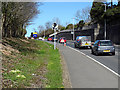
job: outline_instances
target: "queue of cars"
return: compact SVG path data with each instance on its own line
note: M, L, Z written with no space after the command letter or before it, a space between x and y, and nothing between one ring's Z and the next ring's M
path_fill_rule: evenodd
M58 41L60 43L66 43L66 38L64 37L59 38L59 39L52 37L48 37L48 39L46 40L50 41L54 41L55 39L56 43Z
M75 48L88 47L86 48L90 47L91 49L91 53L96 55L96 56L100 54L111 53L109 54L115 55L115 48L111 40L95 40L97 41L93 44L92 44L90 39L86 36L77 36L76 40L74 44L74 46Z
M96 56L100 54L111 53L109 54L115 55L115 48L111 40L96 40L94 44L91 42L91 37L89 36L78 36L77 35L76 40L74 43L74 47L77 48L83 48L81 47L87 48L91 48L91 53L96 55ZM56 38L54 39L54 37L50 37L49 36L48 41L55 41L53 40L58 41L60 43L66 43L66 38L64 37L62 37L58 39Z

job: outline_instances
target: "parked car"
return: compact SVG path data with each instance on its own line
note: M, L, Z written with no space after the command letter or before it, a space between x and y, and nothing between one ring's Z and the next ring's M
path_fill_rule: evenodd
M74 44L75 49L76 48L87 47L87 48L90 47L91 49L91 36L78 36L77 35L76 40Z
M57 43L58 39L56 38L52 37L52 41L54 42L54 39Z
M47 41L48 39L48 41L52 41L52 37L48 37Z
M38 40L44 40L44 38L40 37L39 36Z
M97 55L107 53L112 53L110 54L115 55L115 48L111 40L97 40L92 47L91 51L93 55L94 54Z
M66 38L65 37L61 37L59 40L59 43L66 43Z

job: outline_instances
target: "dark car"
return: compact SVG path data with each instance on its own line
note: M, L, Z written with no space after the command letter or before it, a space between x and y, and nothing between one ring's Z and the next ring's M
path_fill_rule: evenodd
M65 37L61 37L59 40L59 43L66 43L66 38Z
M111 40L97 40L93 45L91 50L92 54L99 55L99 54L110 53L113 55L115 55L115 48Z
M57 43L58 39L56 38L52 37L52 41L54 42L54 39Z
M48 37L47 41L48 39L48 41L52 41L52 37Z

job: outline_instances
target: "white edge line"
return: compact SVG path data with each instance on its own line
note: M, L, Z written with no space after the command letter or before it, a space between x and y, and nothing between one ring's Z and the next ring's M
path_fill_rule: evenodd
M102 66L111 72L119 77L120 77L120 75L108 67L103 64L99 62L93 58L87 55L82 52L71 47L67 46L67 47L72 49L78 52L92 60L98 64Z

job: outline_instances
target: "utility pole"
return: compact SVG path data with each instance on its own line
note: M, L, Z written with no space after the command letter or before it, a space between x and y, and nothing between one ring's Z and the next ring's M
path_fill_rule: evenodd
M74 19L76 18L73 18L73 41L74 39L74 35L75 37L74 32Z
M105 41L106 39L106 17L104 23L105 21L105 26L104 29L105 27L104 37ZM104 4L105 6L105 13L106 11L106 4Z
M45 38L45 29L44 31L44 40Z

